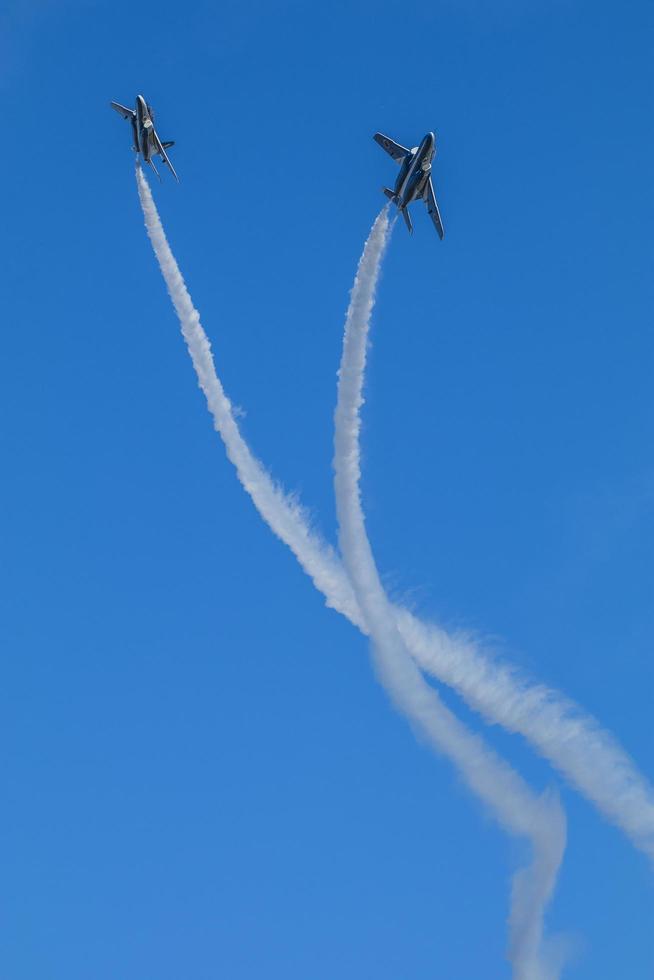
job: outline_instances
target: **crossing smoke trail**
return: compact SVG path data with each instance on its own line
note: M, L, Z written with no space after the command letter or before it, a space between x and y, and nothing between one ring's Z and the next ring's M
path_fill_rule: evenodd
M382 585L367 535L360 495L360 414L370 321L379 273L390 231L387 205L377 218L363 250L348 309L339 374L334 441L334 482L341 554L357 600L369 628L376 671L391 700L436 751L451 758L472 790L483 800L502 827L510 833L529 839L533 849L533 864L516 875L512 897L510 956L516 980L545 980L559 975L552 965L546 966L542 942L544 909L552 893L565 845L565 819L558 800L552 794L537 798L519 776L449 711L433 688L429 686L407 650Z
M402 648L404 662L399 671L403 674L408 668L409 686L399 679L387 678L399 704L436 746L460 766L470 786L489 806L504 827L533 842L535 857L533 865L519 872L514 881L511 920L511 951L515 980L554 980L558 973L547 970L540 960L543 909L552 892L565 845L565 819L557 799L551 795L537 799L517 774L486 747L481 739L469 733L442 704L435 691L426 684L414 664ZM299 522L306 529L304 514L291 504L254 458L240 435L228 400L216 375L209 344L164 234L146 181L139 168L137 172L138 188L148 230L181 325L198 377L218 429L224 440L229 457L237 468L242 484L265 515L275 511L274 529L284 541ZM384 211L379 234L371 236L371 242L382 246L377 255L376 269L381 258L389 219ZM302 538L313 541L308 528ZM323 547L317 539L312 547ZM337 562L332 552L328 557Z
M493 663L476 645L417 619L408 611L396 606L393 613L405 644L420 667L454 689L487 720L522 736L654 861L654 792L622 748L596 721L556 691L524 679L506 665ZM137 184L146 226L214 423L244 488L273 532L289 547L316 586L326 597L327 605L344 615L365 634L369 633L348 578L334 550L312 530L305 512L278 487L244 442L216 373L209 343L168 244L147 181L137 167Z

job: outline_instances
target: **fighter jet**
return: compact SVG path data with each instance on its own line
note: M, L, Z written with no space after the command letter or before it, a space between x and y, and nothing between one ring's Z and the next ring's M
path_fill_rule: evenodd
M434 133L430 132L423 138L419 146L407 149L381 133L376 133L373 138L401 167L394 189L383 188L384 194L395 203L402 214L410 233L413 229L412 222L407 208L410 203L417 200L423 200L432 219L440 238L443 239L444 230L434 191L431 175L432 160L436 152Z
M137 96L134 110L112 101L111 106L125 119L131 122L133 134L133 148L135 152L141 154L145 163L150 165L159 178L159 174L152 159L156 155L160 156L164 164L168 166L174 177L179 183L179 179L166 152L168 148L174 145L174 141L161 141L154 127L154 111L141 94Z

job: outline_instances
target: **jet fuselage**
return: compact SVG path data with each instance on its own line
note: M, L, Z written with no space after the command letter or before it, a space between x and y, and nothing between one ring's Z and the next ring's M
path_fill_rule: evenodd
M417 147L408 148L380 132L376 132L373 137L375 141L400 167L394 190L387 187L382 188L384 195L395 203L407 226L409 233L414 229L409 212L409 206L413 201L420 200L425 204L440 238L444 238L444 228L435 196L432 178L432 163L436 150L435 136L433 132L428 132Z
M430 174L432 162L435 152L435 134L431 132L424 137L419 146L412 150L412 154L404 158L394 189L397 207L402 209L415 200L422 198Z
M113 109L131 124L133 140L133 149L153 170L159 176L154 163L153 157L159 155L164 163L170 170L177 181L177 175L166 151L170 147L174 145L174 141L161 141L155 129L154 122L154 111L141 94L137 95L134 110L113 100L110 104Z
M143 96L137 94L135 108L135 115L133 119L134 141L134 146L136 151L141 153L145 162L149 164L154 144L154 135L153 114L151 109L147 104Z

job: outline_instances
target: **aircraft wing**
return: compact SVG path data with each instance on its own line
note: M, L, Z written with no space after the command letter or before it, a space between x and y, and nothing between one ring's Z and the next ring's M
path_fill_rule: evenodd
M125 119L132 119L135 115L135 111L120 104L112 101L110 104L112 108L116 111Z
M444 229L439 209L435 197L432 180L430 176L425 186L424 196L424 200L427 206L428 211L432 219L441 240L444 238Z
M179 184L179 178L167 154L164 146L156 133L155 132L156 151L160 156L165 164L170 170Z
M373 138L392 158L398 162L402 161L405 157L410 155L411 151L397 143L385 135L380 133L376 133Z

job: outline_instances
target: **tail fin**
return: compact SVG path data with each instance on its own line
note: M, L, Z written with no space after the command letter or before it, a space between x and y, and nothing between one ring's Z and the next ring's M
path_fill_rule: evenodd
M384 194L392 201L394 201L396 196L394 192L388 188L384 187L385 188L382 188Z
M161 183L161 178L159 173L156 168L152 159L150 159L147 161L155 173Z
M410 234L413 232L413 228L411 218L408 211L406 207L401 209L401 210L409 232Z

